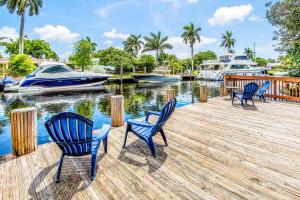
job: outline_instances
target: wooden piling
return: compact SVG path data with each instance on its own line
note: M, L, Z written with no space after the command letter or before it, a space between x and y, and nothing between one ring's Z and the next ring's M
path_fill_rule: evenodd
M225 96L226 90L225 92L226 89L223 82L222 84L221 82L220 87L220 96Z
M167 89L166 92L166 102L170 101L170 100L176 96L175 94L175 90L173 89Z
M207 102L208 91L207 86L206 84L202 84L204 85L200 85L200 102Z
M120 95L116 96L112 96L111 99L111 114L112 126L117 127L119 127L123 125L124 123L124 96Z
M13 151L16 156L20 156L31 153L32 152L36 150L37 146L37 109L35 108L21 108L23 109L18 109L12 110L11 115L11 127L12 139Z

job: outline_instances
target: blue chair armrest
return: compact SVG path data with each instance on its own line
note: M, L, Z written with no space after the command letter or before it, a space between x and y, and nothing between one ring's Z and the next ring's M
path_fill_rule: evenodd
M149 111L146 116L146 117L145 121L148 122L149 118L150 115L154 115L159 116L160 114L160 112L150 111Z
M243 92L241 91L233 91L233 93L238 94L243 94Z
M131 125L133 125L145 127L151 127L154 125L145 122L132 120L128 120L127 123Z
M106 124L104 124L100 130L94 130L94 133L92 137L93 141L97 141L103 139L105 137L106 137L110 130L110 125Z

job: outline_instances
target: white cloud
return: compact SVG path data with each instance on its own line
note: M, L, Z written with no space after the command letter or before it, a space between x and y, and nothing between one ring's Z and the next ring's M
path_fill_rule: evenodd
M173 37L171 37L168 39L168 43L170 43L173 47L173 49L172 50L168 50L168 54L169 53L175 54L178 58L186 58L190 57L190 49L189 44L186 44L184 43L182 38L177 36ZM194 45L194 49L197 50L199 50L199 48L204 47L202 46L213 44L218 42L219 41L215 38L210 37L200 36L201 40L201 42Z
M182 7L183 4L194 4L198 2L198 0L161 0L159 1L171 4L171 9L174 13L175 12L181 7Z
M213 17L208 20L208 23L213 26L218 24L223 25L238 21L239 22L243 22L248 15L253 11L253 8L251 4L245 4L245 5L229 7L221 7L216 10L213 16Z
M68 42L66 43L72 42L77 39L80 35L79 33L74 33L70 31L67 27L60 25L47 25L43 27L38 27L33 30L34 33L39 35L40 38L47 41Z
M133 1L134 0L125 0L121 1L109 4L99 8L95 10L94 9L94 13L104 19L107 19L108 15L116 9L129 2Z
M6 37L10 39L14 39L13 40L17 38L18 38L18 34L15 28L6 26L5 26L1 28L0 29L0 37ZM6 40L4 41L8 41L10 40Z
M112 29L111 31L105 32L103 34L104 37L112 39L120 39L124 40L128 38L129 36L129 34L121 33L116 30L118 29Z
M254 21L254 22L256 21L260 22L265 20L259 16L253 15L252 15L247 19L250 21Z

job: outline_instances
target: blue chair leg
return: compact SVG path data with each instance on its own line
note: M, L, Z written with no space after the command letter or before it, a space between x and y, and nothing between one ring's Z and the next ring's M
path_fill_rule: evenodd
M128 133L131 129L131 126L129 125L127 125L125 136L123 147L124 148L125 148L127 139Z
M107 143L108 137L106 136L103 140L104 152L106 155L107 151Z
M66 155L62 154L59 162L58 167L56 178L55 182L57 183L60 182L61 170L63 162L64 156Z
M95 176L96 163L97 157L97 153L92 153L91 158L91 180L93 181L94 180L96 175Z
M167 140L165 135L163 129L161 129L160 132L166 146L168 146Z
M242 98L241 100L241 104L243 108L244 107L244 103Z
M154 144L152 138L152 137L146 139L148 140L146 141L149 149L151 153L152 156L155 157L156 157L156 154Z
M254 101L255 100L251 99L253 106L254 108L255 106Z

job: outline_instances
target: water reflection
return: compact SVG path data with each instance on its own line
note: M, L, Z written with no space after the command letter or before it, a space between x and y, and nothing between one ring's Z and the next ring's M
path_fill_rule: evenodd
M20 94L6 94L1 96L0 101L0 145L4 148L0 148L0 155L11 152L10 114L13 109L35 106L38 111L38 143L41 144L49 142L49 137L44 126L44 122L56 113L67 111L78 113L87 117L94 121L94 128L99 128L105 123L111 123L110 115L111 113L110 96L115 95L123 94L125 98L125 119L142 117L150 110L159 111L165 103L165 90L168 88L174 88L178 102L178 106L182 106L187 104L194 103L199 101L199 86L204 82L176 82L159 84L157 83L130 84L116 85L106 85L103 91L83 92L68 92L56 94L51 93L47 94L32 95ZM209 97L213 97L219 94L218 84L212 82L208 84Z
M80 101L76 103L75 104L75 112L84 116L91 119L93 116L95 109L95 105L94 101L90 100L84 100Z

